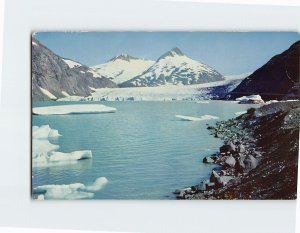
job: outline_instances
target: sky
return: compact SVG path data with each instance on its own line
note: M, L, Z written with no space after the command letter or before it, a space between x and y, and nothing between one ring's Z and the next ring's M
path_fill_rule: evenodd
M104 63L112 58L121 54L126 53L132 56L147 59L156 60L163 54L175 47L177 47L187 56L211 66L224 75L242 74L254 71L263 65L275 55L282 52L287 49L296 41L300 40L300 35L295 32L39 32L34 34L34 37L55 53L65 58L68 58L89 66L92 66Z

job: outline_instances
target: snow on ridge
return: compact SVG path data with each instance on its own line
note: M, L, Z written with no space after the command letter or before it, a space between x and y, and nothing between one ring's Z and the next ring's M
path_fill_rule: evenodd
M58 98L52 94L52 93L45 89L41 87L40 88L41 92L52 100L56 100Z
M154 64L154 61L148 60L140 59L136 58L138 59L123 60L125 59L118 59L112 60L106 63L98 65L92 67L95 72L99 75L101 75L107 78L111 78L115 83L119 84L123 82L127 81L141 74L146 70L152 65Z
M69 67L69 68L73 69L72 68L76 67L81 66L81 64L72 60L67 59L63 59L63 60Z
M66 91L62 91L62 93L65 97L69 97L70 96Z
M39 45L34 41L32 41L32 45L37 46Z

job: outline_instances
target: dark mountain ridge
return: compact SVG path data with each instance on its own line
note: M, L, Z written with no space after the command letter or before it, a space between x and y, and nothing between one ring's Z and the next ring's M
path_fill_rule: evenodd
M92 92L91 88L116 87L115 83L108 79L103 77L95 77L92 69L89 67L73 61L69 59L65 59L57 55L47 48L34 38L32 38L32 101L45 101L47 100L65 97L63 93L67 93L68 95L89 96ZM71 67L67 62L79 64ZM54 96L52 98L48 97L52 95Z
M273 57L264 65L242 81L240 85L225 97L232 100L239 97L249 95L258 94L265 100L270 100L275 99L279 100L290 99L299 99L300 95L299 87L300 71L300 41L297 41L288 49L282 53L277 55Z

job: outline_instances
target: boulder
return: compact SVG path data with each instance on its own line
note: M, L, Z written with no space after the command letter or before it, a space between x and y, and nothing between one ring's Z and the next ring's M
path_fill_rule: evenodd
M242 173L243 173L245 169L244 158L242 157L238 158L236 160L235 168L237 172Z
M229 157L228 155L224 162L226 166L233 167L231 168L235 167L236 161L234 157L230 155Z
M234 178L233 176L221 176L219 179L219 183L218 184L223 187L227 185L228 182Z
M231 142L228 142L228 143L220 147L220 153L224 153L233 152L236 150L236 146Z
M215 161L212 157L208 156L203 158L203 163L214 163Z
M242 144L238 146L238 150L240 153L244 153L246 150L245 146Z
M246 155L246 156L244 160L245 169L246 171L250 171L256 168L258 164L258 160L254 157L251 155Z
M213 170L210 177L210 182L217 183L218 183L218 180L220 177L217 172Z

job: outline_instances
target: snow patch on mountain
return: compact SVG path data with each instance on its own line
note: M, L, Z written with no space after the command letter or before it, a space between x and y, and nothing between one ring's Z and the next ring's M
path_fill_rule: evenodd
M127 81L138 75L139 75L147 69L152 65L154 64L154 61L136 58L131 56L127 54L122 54L110 60L106 63L98 65L92 67L95 71L97 73L107 78L109 78L116 83L119 84L123 82Z
M145 71L140 75L126 82L121 85L123 87L130 87L153 86L157 86L169 84L178 85L187 85L204 83L224 80L224 77L218 72L212 68L198 61L192 59L183 54L178 48L173 48L172 50L166 53L159 58L150 68Z
M52 94L52 93L45 89L41 87L40 88L41 92L48 97L50 98L48 99L55 100L58 98Z
M81 64L72 60L67 59L63 59L63 60L69 67L69 68L73 69L72 68L76 67L81 66Z

